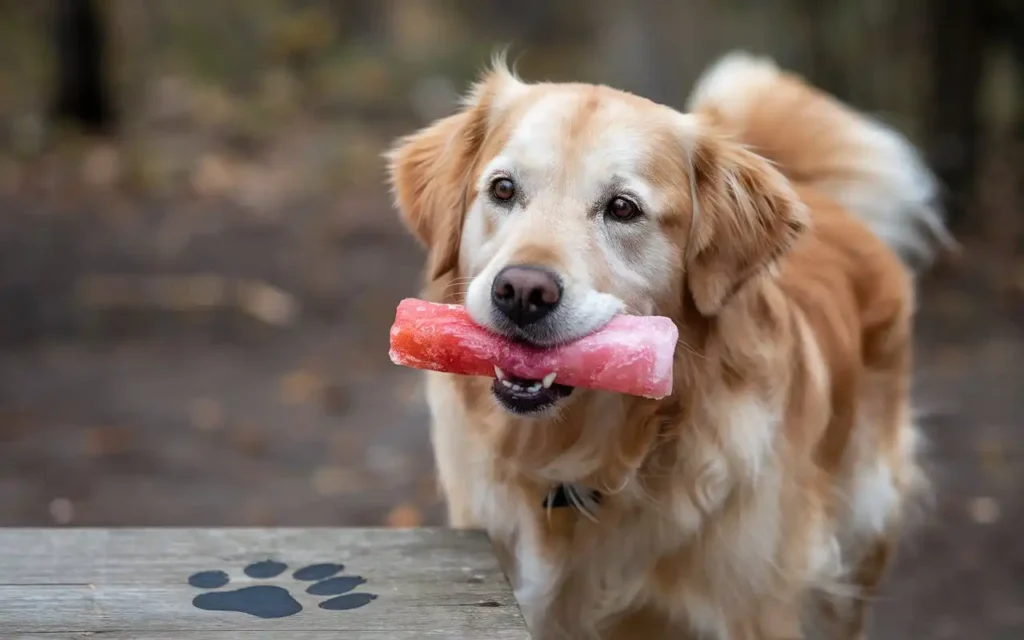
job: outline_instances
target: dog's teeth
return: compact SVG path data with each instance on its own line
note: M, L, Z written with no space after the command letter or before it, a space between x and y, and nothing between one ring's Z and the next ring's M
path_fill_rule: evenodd
M513 388L515 385L509 381L505 379L501 379L500 381L504 386L509 388Z
M505 379L505 375L503 371L498 367L495 364L494 369L494 371L495 375L498 380L503 380Z
M543 385L539 382L535 382L529 389L530 393L535 393L539 392Z
M551 387L554 382L556 378L556 372L551 372L544 377L542 381L542 386L546 389Z

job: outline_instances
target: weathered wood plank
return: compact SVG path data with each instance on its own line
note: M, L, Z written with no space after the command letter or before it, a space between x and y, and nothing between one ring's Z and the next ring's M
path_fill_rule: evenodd
M156 640L234 639L260 633L299 640L342 637L367 640L421 638L525 639L529 637L513 595L483 533L431 529L399 530L353 529L0 529L0 627L4 638L81 638L92 632L109 639L144 637ZM296 570L321 564L345 565L324 582L296 579ZM219 572L203 574L211 586L228 579L225 586L204 590L188 583L196 573ZM234 611L206 610L196 605L222 607L226 596L228 607L253 607L258 616ZM335 597L349 609L332 611L319 606ZM231 592L250 587L244 595L210 596L193 603L200 594ZM245 568L267 559L288 567L272 564ZM259 579L259 569L279 575ZM307 588L331 593L320 595L306 593Z

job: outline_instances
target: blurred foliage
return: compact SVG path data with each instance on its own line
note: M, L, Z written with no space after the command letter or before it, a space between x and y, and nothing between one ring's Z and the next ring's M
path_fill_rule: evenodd
M99 0L111 37L111 63L118 101L124 112L120 153L133 158L122 177L124 185L160 193L180 188L190 179L186 167L213 148L224 163L239 154L250 157L315 122L318 131L300 157L292 158L316 184L333 183L344 188L369 184L381 164L374 157L393 133L449 112L456 98L497 49L508 44L523 76L538 79L575 79L604 82L680 106L697 74L719 54L737 47L767 53L862 108L878 114L921 141L930 106L927 1L848 0L825 3L814 0L693 0L686 2L595 0L528 0L511 5L493 0L147 0ZM12 160L36 155L66 132L50 130L45 115L53 78L49 27L51 4L0 0L0 121L5 122L9 154L0 154L9 184ZM996 136L1019 119L1018 75L1004 46L988 51L981 116Z

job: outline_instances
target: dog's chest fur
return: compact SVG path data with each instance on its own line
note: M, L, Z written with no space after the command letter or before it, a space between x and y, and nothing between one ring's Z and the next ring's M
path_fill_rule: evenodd
M440 457L458 457L458 477L442 478L448 492L459 491L470 510L465 525L485 527L498 550L525 617L537 638L581 637L580 632L616 638L608 629L625 616L631 618L627 626L636 630L636 616L655 619L651 624L667 633L695 629L725 636L726 611L744 608L771 582L771 565L780 544L779 502L783 490L782 473L771 459L773 437L779 417L750 399L736 398L712 404L731 409L718 417L715 430L690 429L665 451L663 476L657 457L617 486L596 487L603 495L592 519L573 507L544 509L544 496L557 482L586 469L574 468L583 460L595 460L593 449L584 455L573 448L546 469L547 477L527 479L511 470L472 421L482 419L467 408L445 376L433 376L430 391L434 419L434 443ZM612 407L605 407L593 418L623 416ZM806 541L816 546L828 541Z

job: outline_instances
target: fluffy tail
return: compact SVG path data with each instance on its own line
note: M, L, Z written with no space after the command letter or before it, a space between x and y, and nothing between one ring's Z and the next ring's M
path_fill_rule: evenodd
M907 139L897 133L778 68L771 60L736 52L724 57L705 72L691 93L688 110L711 115L717 123L755 151L774 162L790 179L825 193L862 220L913 268L921 269L932 262L938 249L952 243L938 204L938 183Z

